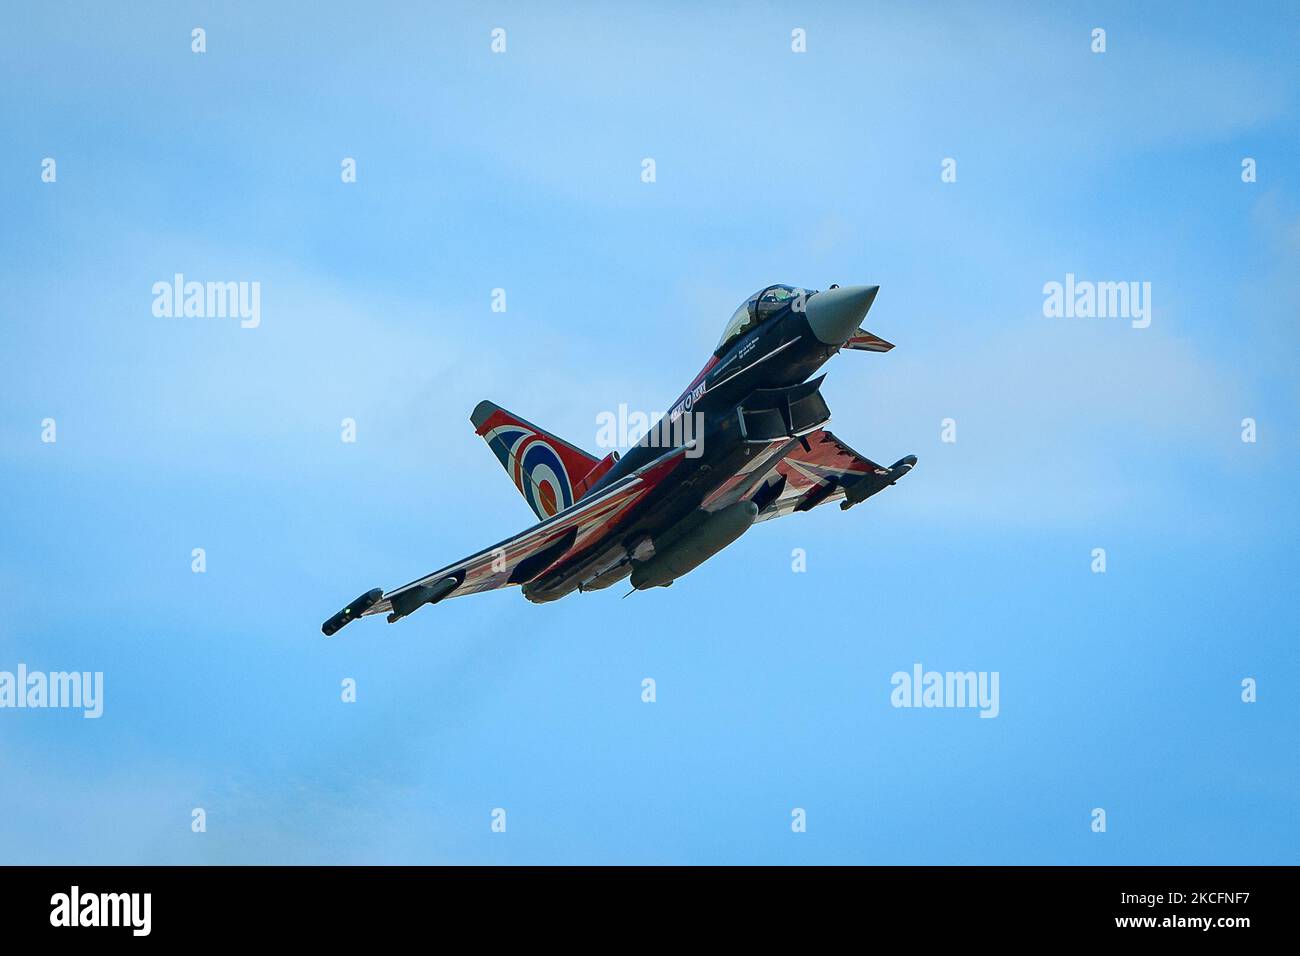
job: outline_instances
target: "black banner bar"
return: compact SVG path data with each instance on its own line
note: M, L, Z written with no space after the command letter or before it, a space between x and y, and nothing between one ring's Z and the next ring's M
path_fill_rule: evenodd
M629 927L654 925L656 931L700 920L726 923L740 937L767 933L774 920L796 926L814 920L819 930L839 925L872 935L922 933L917 942L978 931L981 940L1057 937L1205 938L1228 943L1257 932L1278 933L1288 926L1295 872L1292 868L1210 867L1075 868L1071 867L656 868L184 867L35 867L0 869L6 888L0 900L0 918L7 938L39 936L51 942L74 933L79 944L146 938L188 943L278 938L326 943L373 938L373 931L416 932L467 924L504 932L529 926L591 925L627 919Z

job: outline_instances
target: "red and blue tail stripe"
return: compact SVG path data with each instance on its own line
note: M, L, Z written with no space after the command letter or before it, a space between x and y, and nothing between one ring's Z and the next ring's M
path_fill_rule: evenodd
M575 488L600 461L595 457L490 402L484 401L477 406L470 417L478 435L483 437L536 515L544 519L570 507L576 499Z

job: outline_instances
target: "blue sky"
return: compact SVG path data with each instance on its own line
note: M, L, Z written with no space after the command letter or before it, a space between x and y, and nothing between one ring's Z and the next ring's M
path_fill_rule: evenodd
M1298 851L1296 573L1300 212L1295 5L817 5L639 6L131 4L45 4L9 12L0 39L0 349L0 439L6 503L0 510L0 668L104 671L104 715L0 709L0 863L1295 863ZM881 284L867 327L898 345L891 354L837 356L824 386L837 435L877 461L919 455L908 481L846 514L832 507L762 525L674 587L620 599L623 587L537 607L512 590L445 602L393 627L368 619L325 641L319 622L365 588L398 585L524 528L532 515L466 419L486 397L590 449L604 409L664 409L702 364L736 303L769 282ZM1000 673L1000 715L890 707L891 675L914 665ZM200 280L261 282L261 324L153 317L151 286L179 272ZM1043 284L1066 277L1152 283L1153 324L1043 317ZM489 51L492 28L507 29L507 53ZM358 182L340 182L342 158L357 159ZM1092 28L1107 29L1106 53L1089 51ZM1258 182L1241 182L1242 157L1257 160ZM207 30L207 53L190 52L193 27ZM1258 421L1258 442L1241 442L1242 418ZM192 808L206 809L207 833L191 833ZM793 28L807 30L807 53L790 52ZM939 181L943 158L957 160L957 182ZM57 182L41 182L42 158L56 158ZM507 313L489 310L495 287L507 289ZM790 831L794 807L807 810L807 833ZM41 442L42 419L57 420L57 443ZM339 440L345 417L357 420L357 443ZM940 441L942 419L957 420L957 442ZM1107 810L1107 833L1091 832L1094 807Z

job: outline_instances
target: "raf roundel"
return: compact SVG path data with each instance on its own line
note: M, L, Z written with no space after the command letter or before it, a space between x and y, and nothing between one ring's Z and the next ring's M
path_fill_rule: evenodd
M559 438L508 413L491 403L482 402L471 418L478 432L486 441L514 484L535 514L542 519L554 517L573 505L578 498L575 483L589 474L600 461Z
M558 453L543 437L533 432L521 433L510 452L513 462L512 477L516 485L539 515L551 516L573 505L572 485L567 471Z

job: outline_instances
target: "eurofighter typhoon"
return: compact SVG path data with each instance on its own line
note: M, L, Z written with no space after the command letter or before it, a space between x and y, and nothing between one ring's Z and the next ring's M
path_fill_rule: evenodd
M887 352L894 346L860 326L878 294L879 286L832 287L820 292L773 284L748 297L733 314L708 361L649 434L622 457L615 451L600 459L488 401L479 402L469 418L539 519L532 527L459 561L389 591L378 588L363 593L321 626L328 637L356 618L384 613L392 624L424 606L450 598L517 585L530 602L551 602L576 591L596 591L627 579L634 590L668 586L738 539L754 524L837 501L846 510L894 484L916 465L912 454L886 468L860 455L824 428L831 414L819 390L824 376L812 377L839 350Z

